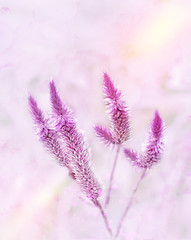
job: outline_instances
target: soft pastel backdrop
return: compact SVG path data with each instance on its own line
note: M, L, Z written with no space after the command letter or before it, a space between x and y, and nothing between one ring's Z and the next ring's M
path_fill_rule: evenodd
M128 105L131 109L131 139L125 145L141 151L155 109L158 109L166 124L167 130L165 134L165 151L161 162L148 172L137 194L132 208L126 220L119 239L138 240L191 240L191 72L191 0L105 0L100 1L90 0L35 0L31 1L17 0L0 0L0 162L0 240L42 240L109 239L99 212L88 203L76 184L69 177L66 169L58 166L53 158L46 152L38 141L28 109L27 99L29 92L34 96L47 115L50 114L48 83L51 78L55 78L56 84L65 103L72 108L81 128L84 132L91 150L93 168L104 189L106 188L116 149L107 149L95 136L93 126L97 123L108 124L103 98L101 83L103 71L107 71L115 82L122 90ZM111 203L107 211L114 232L127 201L140 175L139 171L131 166L121 153L115 176ZM105 195L103 194L100 201L103 202Z

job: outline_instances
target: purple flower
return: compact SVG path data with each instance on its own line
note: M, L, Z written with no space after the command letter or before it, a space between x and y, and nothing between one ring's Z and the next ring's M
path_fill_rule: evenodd
M110 145L111 143L114 144L115 142L113 138L112 134L109 129L106 128L102 126L97 126L99 125L95 126L95 128L94 128L98 137L103 140L103 141L106 145Z
M82 190L87 196L90 199L97 205L97 199L101 193L101 188L90 167L90 158L88 149L87 144L84 139L82 132L78 130L76 122L70 109L63 104L60 98L56 89L54 81L50 81L50 95L52 106L54 122L54 126L58 133L65 143L67 151L67 155L70 160L70 163L74 173L75 173L76 180L80 185Z
M35 100L32 96L29 96L29 104L32 116L36 126L37 130L37 136L38 134L40 140L48 151L54 156L55 156L59 164L63 166L68 166L69 164L69 160L66 155L66 154L63 153L60 143L59 143L57 134L54 130L49 128L48 124L48 120L46 119L45 118L41 110L38 106L36 101Z
M40 136L40 140L49 151L56 157L60 164L65 166L69 169L69 173L71 177L79 183L81 189L100 211L105 223L108 232L112 237L112 231L110 226L106 215L98 199L102 192L101 187L94 175L93 171L91 170L90 163L90 158L88 148L82 132L78 130L76 122L70 109L63 104L59 96L55 86L54 81L50 82L50 95L52 106L53 113L52 118L48 120L44 118L42 111L38 107L36 102L31 95L29 98L29 102L31 113L38 130L37 134ZM65 150L64 155L60 144L65 147L64 150Z
M163 145L163 138L162 140L164 129L164 125L163 121L158 112L159 111L155 111L155 115L153 121L151 122L149 135L145 149L144 154L139 154L129 149L124 149L124 152L127 158L135 165L141 168L150 168L156 163L160 160L163 149L162 147Z
M130 159L133 163L137 162L139 158L138 154L134 151L130 149L126 149L128 148L124 149L125 156Z
M107 144L111 143L114 144L120 144L128 140L129 136L130 129L129 122L129 111L123 99L123 97L121 91L114 86L114 84L111 79L107 73L104 73L103 80L104 94L108 112L110 119L111 124L110 129L105 128L100 126L95 126L95 131L98 137L99 137Z

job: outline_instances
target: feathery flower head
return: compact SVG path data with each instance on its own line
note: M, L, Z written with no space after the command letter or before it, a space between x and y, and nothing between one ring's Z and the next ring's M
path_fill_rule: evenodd
M53 112L57 114L58 115L62 115L66 114L67 110L67 109L62 103L61 99L58 94L55 84L56 83L52 80L49 85L50 89L50 95L52 106L52 108Z
M150 131L148 139L148 142L146 146L145 153L143 160L144 166L147 168L153 167L151 166L156 163L160 160L163 149L163 138L162 140L164 129L164 125L163 121L158 112L159 111L155 111L155 113L152 123L151 121Z
M56 88L55 84L56 83L52 80L49 85L50 93L50 97L52 108L53 115L52 116L53 123L54 127L59 128L63 128L67 129L67 126L69 129L69 126L73 124L73 119L71 111L67 106L63 104L61 99Z
M103 83L104 93L106 97L107 98L113 100L111 101L115 100L118 100L121 95L121 91L115 87L113 82L112 81L110 77L107 73L104 72L103 77Z
M37 103L34 98L30 95L29 98L29 104L32 116L36 125L37 131L37 135L38 135L40 140L48 151L54 156L55 156L59 164L63 166L68 166L69 162L69 161L65 154L64 155L59 142L57 134L54 130L49 128L47 124L48 120L44 117L42 110L38 107Z
M102 126L96 125L98 126L94 126L96 127L94 128L97 135L106 145L110 145L111 143L114 144L115 142L113 138L112 134L110 130Z
M96 204L98 198L101 193L101 188L90 167L89 158L89 153L88 148L83 135L80 130L78 130L76 122L72 114L72 111L62 103L61 98L60 98L56 89L54 81L50 82L50 92L52 108L56 116L55 116L58 120L55 126L58 133L63 139L65 143L67 150L67 155L70 160L70 165L75 175L76 180L79 184L82 190L86 195L90 199Z
M123 99L123 97L121 91L117 88L115 86L113 82L107 73L104 73L103 78L103 85L106 104L107 106L108 114L110 118L111 125L110 129L108 129L98 126L95 127L95 131L98 137L99 137L106 142L106 144L110 143L115 144L120 144L128 140L129 136L130 129L129 120L129 111Z
M34 98L30 95L28 99L29 100L29 104L32 116L34 121L37 126L41 126L40 125L42 126L45 125L45 119L43 114L41 110L38 106L37 103Z
M157 110L156 109L154 118L151 124L151 129L153 136L157 139L155 140L159 140L161 138L164 128L162 120Z
M163 138L162 140L164 129L164 125L163 121L158 112L159 111L155 111L155 114L150 126L150 130L147 142L145 149L144 154L139 154L133 151L128 149L124 149L125 156L135 165L141 168L151 168L155 163L159 162L163 150L162 145L163 147Z

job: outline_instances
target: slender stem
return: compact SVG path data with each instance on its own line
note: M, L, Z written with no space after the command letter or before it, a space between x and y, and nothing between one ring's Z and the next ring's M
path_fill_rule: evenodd
M142 173L133 192L129 201L123 214L119 223L115 236L116 239L119 234L125 218L129 210L132 205L134 197L144 177L146 172L146 168L145 168Z
M114 174L117 162L120 149L121 145L120 143L117 148L116 156L115 157L113 166L112 171L110 177L109 185L108 189L105 203L105 207L107 207L109 203L110 199L110 197L112 186Z
M97 209L99 209L104 220L104 222L108 232L109 232L110 236L113 236L113 234L110 226L106 215L103 209L103 208L98 200L97 199L95 203L94 201L95 206L99 208Z

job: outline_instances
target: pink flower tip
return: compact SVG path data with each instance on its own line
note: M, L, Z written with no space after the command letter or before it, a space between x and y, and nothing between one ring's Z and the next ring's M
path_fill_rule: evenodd
M30 95L29 95L28 99L31 112L33 118L35 123L38 125L42 125L40 124L44 125L45 121L43 114L40 108L39 108L37 103L35 99Z
M115 87L113 82L108 74L104 72L103 76L103 80L104 92L106 96L106 98L108 98L112 100L118 99L118 98L121 94L121 92Z
M102 126L97 125L97 126L94 127L94 129L96 133L97 136L107 145L114 144L115 142L113 138L112 134L110 130Z
M151 130L153 134L153 136L157 139L155 140L159 140L161 137L164 130L163 121L159 114L159 113L156 109L155 113L154 118L151 124Z
M67 110L66 109L62 102L60 97L57 91L54 80L52 80L49 85L50 91L50 96L53 112L58 115L62 115L66 113Z
M99 137L107 144L113 143L114 144L120 144L124 142L129 139L130 128L129 121L129 110L125 103L123 99L122 92L116 87L115 86L113 82L107 73L103 73L103 87L106 103L111 125L109 129L106 128L101 126L97 126L95 129L96 132L98 137Z

